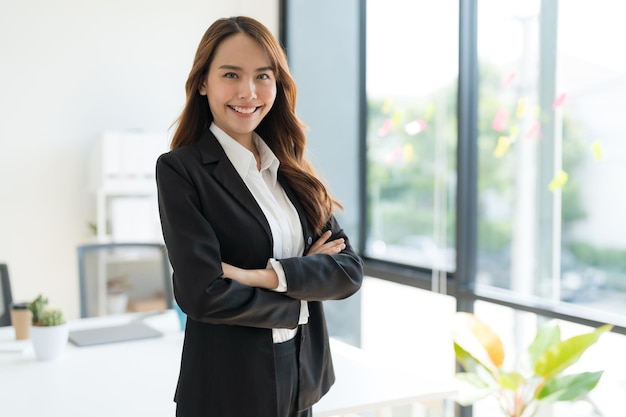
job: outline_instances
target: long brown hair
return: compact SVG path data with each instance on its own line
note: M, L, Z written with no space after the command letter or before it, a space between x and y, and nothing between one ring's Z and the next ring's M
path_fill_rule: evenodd
M194 143L211 124L213 118L206 97L199 94L199 88L205 79L216 50L220 43L228 37L238 33L245 33L257 41L267 53L276 76L277 92L273 106L256 130L280 161L280 171L298 196L305 210L307 218L318 235L330 217L335 206L342 209L341 204L332 197L305 156L306 137L304 131L304 126L295 113L297 91L297 87L288 67L286 56L279 42L263 24L249 17L239 16L217 20L207 29L198 46L192 67L186 83L186 104L176 123L176 127L171 144L171 149Z

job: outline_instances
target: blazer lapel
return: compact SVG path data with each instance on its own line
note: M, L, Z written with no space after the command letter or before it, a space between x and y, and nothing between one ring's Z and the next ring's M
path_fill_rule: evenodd
M269 238L272 239L271 230L269 224L260 207L240 176L226 155L223 149L216 138L211 131L207 129L203 135L196 143L201 154L203 163L209 168L212 176L232 197L262 225Z

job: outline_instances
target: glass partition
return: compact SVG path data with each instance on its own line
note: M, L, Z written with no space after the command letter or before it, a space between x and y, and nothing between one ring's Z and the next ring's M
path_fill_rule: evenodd
M458 1L447 0L436 1L367 0L366 40L367 72L366 90L368 111L366 139L367 195L367 235L365 253L367 257L438 270L455 271L454 235L456 162L455 157L457 136L456 105L458 69Z
M618 231L626 230L626 200L617 182L626 172L626 146L622 136L626 125L620 111L626 91L626 59L623 54L605 45L626 37L626 27L619 22L620 6L618 2L604 0L594 4L594 10L603 10L601 14L589 12L589 3L581 0L556 1L500 0L478 0L479 101L478 115L479 147L478 199L479 203L477 282L515 291L519 295L536 296L555 303L565 302L622 315L626 308L626 242Z

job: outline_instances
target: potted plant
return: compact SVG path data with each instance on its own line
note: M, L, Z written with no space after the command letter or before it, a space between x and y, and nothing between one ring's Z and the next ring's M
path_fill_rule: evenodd
M504 368L505 349L499 336L487 325L470 313L456 313L453 328L454 349L457 360L465 370L455 375L461 382L459 395L454 399L461 405L470 405L489 396L495 397L505 417L530 417L535 415L541 403L548 402L577 400L592 391L599 381L603 372L587 372L565 375L564 371L579 360L582 354L591 346L596 343L601 335L611 329L612 325L604 325L590 332L562 340L559 326L553 322L549 322L539 328L533 341L519 362L517 369L509 370Z
M107 282L107 314L121 314L126 313L128 307L129 297L126 291L130 286L122 276L110 278Z
M30 334L36 356L40 360L46 361L58 358L67 343L69 333L68 326L60 309L48 307L48 299L40 295L29 304L29 308L32 313L32 324Z

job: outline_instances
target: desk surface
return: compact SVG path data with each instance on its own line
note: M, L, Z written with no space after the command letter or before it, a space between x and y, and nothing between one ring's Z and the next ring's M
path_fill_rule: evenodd
M32 417L46 415L73 417L87 415L91 417L130 416L173 417L175 413L173 397L178 374L183 337L175 312L170 310L163 314L145 318L145 323L163 332L163 336L158 338L86 347L77 347L69 344L61 357L57 361L41 362L36 360L30 341L14 341L13 329L9 327L0 328L0 415ZM324 417L375 409L380 407L441 399L450 396L454 391L452 381L435 381L426 376L390 370L358 349L334 340L331 345L337 381L330 391L314 408L314 417ZM125 323L138 316L112 316L77 320L69 323L71 329L91 328Z

